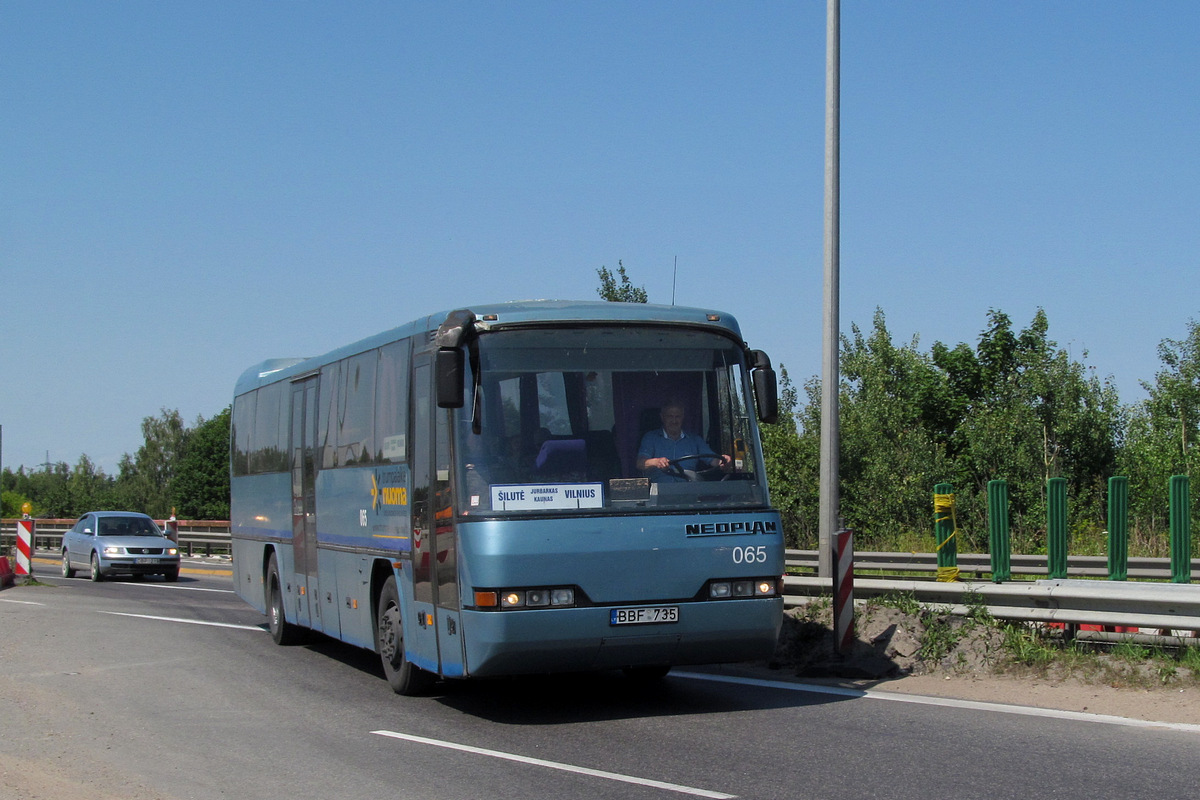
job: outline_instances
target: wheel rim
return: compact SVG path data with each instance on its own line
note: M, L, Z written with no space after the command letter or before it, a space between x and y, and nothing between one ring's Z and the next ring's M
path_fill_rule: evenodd
M381 657L394 666L398 665L402 660L403 648L402 644L403 640L400 624L400 616L399 607L390 603L381 616L379 628L379 647Z
M282 613L280 595L277 585L273 584L272 586L270 612L270 626L273 631L278 630L281 624L282 618Z
M62 556L62 573L63 577L67 577L69 570L69 555L65 550Z

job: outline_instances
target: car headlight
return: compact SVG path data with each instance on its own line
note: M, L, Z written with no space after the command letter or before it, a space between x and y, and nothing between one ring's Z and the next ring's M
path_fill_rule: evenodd
M168 548L166 551L167 555L174 556L178 555L178 548Z
M115 546L104 546L103 551L104 555L109 556L115 556L121 554L122 548Z

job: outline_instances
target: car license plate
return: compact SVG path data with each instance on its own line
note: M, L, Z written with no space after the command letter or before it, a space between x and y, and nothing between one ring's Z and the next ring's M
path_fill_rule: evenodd
M154 558L135 558L135 564L142 565L151 565L159 563L159 560Z
M610 625L626 625L668 623L674 623L679 621L679 608L674 606L661 606L659 607L645 607L612 609L610 613Z

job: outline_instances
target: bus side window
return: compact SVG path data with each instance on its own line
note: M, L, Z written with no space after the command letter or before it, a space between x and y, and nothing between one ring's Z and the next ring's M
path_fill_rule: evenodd
M381 348L376 395L377 408L376 413L374 450L376 463L398 463L407 460L407 432L408 420L407 409L408 387L408 340L403 340Z

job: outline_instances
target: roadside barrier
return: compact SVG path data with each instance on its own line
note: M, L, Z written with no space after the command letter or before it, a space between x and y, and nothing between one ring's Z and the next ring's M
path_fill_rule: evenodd
M1200 632L1200 586L1170 583L1140 583L1060 579L1040 580L1030 583L957 582L949 583L929 580L867 579L856 577L855 592L861 599L896 593L909 593L919 602L945 606L951 614L966 615L973 606L983 605L993 617L1009 620L1064 624L1075 628L1083 625ZM790 575L785 577L785 605L791 607L802 605L805 597L827 595L832 588L829 578Z
M7 556L0 556L0 588L15 584L15 575L10 564Z
M836 651L841 654L848 654L852 649L855 636L853 590L854 580L853 563L854 559L853 542L853 532L848 530L840 530L833 536L833 561L835 565L833 613Z
M1067 480L1056 476L1046 481L1046 573L1048 577L1066 579L1070 573ZM1191 548L1189 476L1177 475L1169 478L1171 582L1189 583L1194 569ZM1129 578L1128 537L1128 478L1117 476L1109 479L1107 577L1114 581L1123 581ZM1002 582L1011 579L1010 563L1009 510L1007 482L998 478L987 483L987 504L992 580ZM938 562L938 580L953 581L958 579L960 568L955 536L958 532L954 512L953 486L939 483L933 488L934 532Z
M28 518L18 520L17 529L16 554L15 575L28 576L32 574L32 556L34 548L34 521Z

